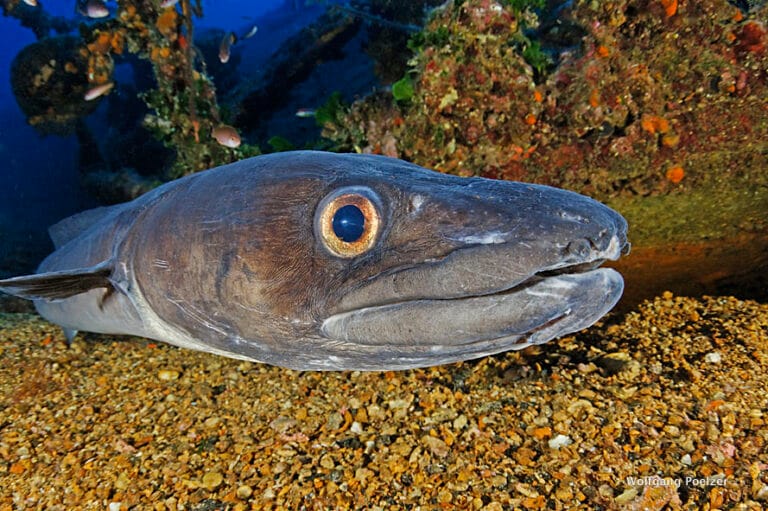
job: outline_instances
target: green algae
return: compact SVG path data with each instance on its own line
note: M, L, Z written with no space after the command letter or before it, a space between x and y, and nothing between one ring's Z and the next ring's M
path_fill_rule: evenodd
M414 92L414 87L412 79L408 76L406 76L392 84L392 95L397 102L402 102L407 103L413 98Z

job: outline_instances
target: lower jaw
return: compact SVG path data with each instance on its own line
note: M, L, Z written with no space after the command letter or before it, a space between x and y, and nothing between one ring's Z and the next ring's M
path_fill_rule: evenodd
M403 349L408 352L419 351L464 349L487 342L496 343L496 339L506 339L511 346L497 350L512 349L517 340L526 337L537 343L589 326L612 308L621 294L623 282L618 273L609 269L598 269L580 273L568 273L545 277L537 276L514 288L500 293L447 300L418 300L367 308L336 315L325 321L322 327L324 335L339 342L356 344L365 349Z

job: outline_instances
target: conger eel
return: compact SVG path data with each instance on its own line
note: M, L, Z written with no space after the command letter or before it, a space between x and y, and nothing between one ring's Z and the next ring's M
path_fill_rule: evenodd
M617 212L585 196L547 186L445 175L396 159L377 156L298 151L256 157L195 174L165 184L128 203L83 212L53 225L50 231L57 249L41 263L37 274L0 280L0 291L32 300L42 317L63 327L69 338L79 331L134 335L221 355L302 370L394 370L449 363L538 344L590 326L614 306L623 291L623 279L616 271L598 266L627 252L626 222Z

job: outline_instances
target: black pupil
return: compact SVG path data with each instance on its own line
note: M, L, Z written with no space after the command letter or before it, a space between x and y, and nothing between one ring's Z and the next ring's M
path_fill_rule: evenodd
M334 214L332 222L332 227L335 234L338 238L345 242L353 242L359 240L364 231L365 222L365 218L361 210L357 206L349 204L340 208Z

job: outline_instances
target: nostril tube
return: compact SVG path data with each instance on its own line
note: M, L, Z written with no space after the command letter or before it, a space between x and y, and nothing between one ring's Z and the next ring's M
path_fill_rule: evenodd
M609 229L601 229L596 236L591 236L587 238L593 250L597 251L601 251L606 249L610 245L613 235L613 231Z
M569 242L565 249L565 255L570 256L579 261L583 261L589 258L589 257L593 251L593 245L592 241L586 238L582 238L580 239Z

